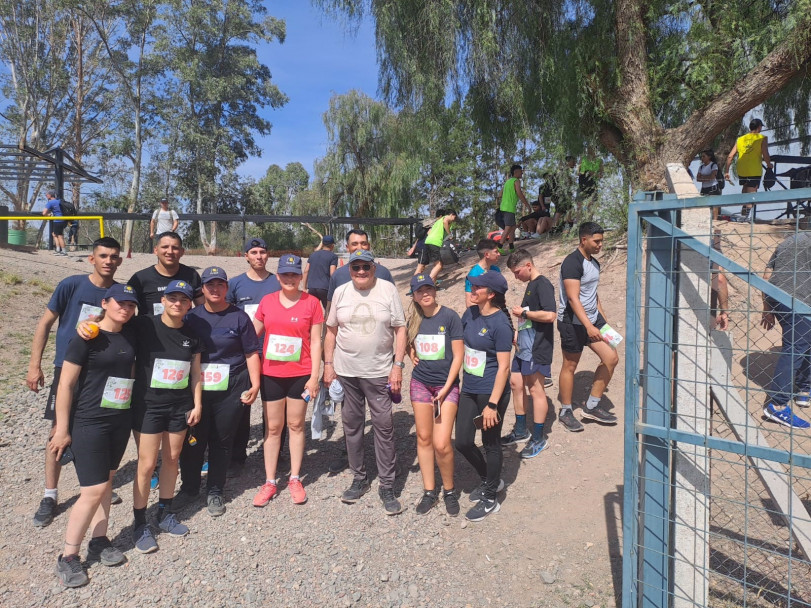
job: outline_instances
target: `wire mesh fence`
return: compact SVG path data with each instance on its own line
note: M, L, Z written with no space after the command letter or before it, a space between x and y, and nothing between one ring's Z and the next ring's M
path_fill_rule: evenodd
M738 223L714 220L709 205L721 197L682 200L652 196L631 205L629 227L628 298L628 339L637 341L639 349L628 349L626 388L626 452L625 461L623 606L811 607L811 430L809 426L808 392L811 385L811 242L808 219L801 216L786 223ZM724 204L811 200L811 189L790 193L724 196Z

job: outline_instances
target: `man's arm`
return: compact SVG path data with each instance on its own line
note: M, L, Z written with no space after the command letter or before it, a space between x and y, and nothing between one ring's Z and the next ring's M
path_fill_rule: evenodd
M308 277L310 265L309 259L304 270L302 279L303 283L303 289L306 293L308 286Z
M395 343L394 362L403 362L405 355L406 344L407 338L407 331L405 326L394 327L395 335ZM389 381L392 392L400 392L402 384L403 371L402 368L393 364L389 376Z
M768 139L765 135L761 142L761 153L762 157L766 164L767 168L772 169L772 164L769 153L768 148Z
M523 205L531 211L531 207L526 198L522 190L520 183L517 178L514 183L515 190L518 197L522 201Z
M726 164L724 172L726 178L728 179L730 176L730 168L735 156L737 153L737 142L736 142L729 154L727 158Z
M331 277L337 268L337 264L331 264L329 269L329 273L330 277Z
M41 366L43 353L48 340L48 336L53 325L59 317L59 314L47 308L36 328L31 348L31 353L26 381L28 388L36 393L40 388L44 386L44 375Z
M172 227L172 232L176 232L179 224L179 218L178 214L174 211L172 211L173 222Z
M323 381L324 385L329 386L333 380L337 378L334 368L334 358L338 326L335 326L327 326L324 342L324 368Z
M566 279L563 281L565 291L569 305L577 318L586 329L590 340L595 341L601 339L599 330L594 326L588 318L584 308L580 300L580 288L581 282L577 279ZM599 309L599 298L598 300L598 311Z

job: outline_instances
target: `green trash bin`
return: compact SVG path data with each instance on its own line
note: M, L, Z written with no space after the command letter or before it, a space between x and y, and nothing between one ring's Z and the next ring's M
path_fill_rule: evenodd
M8 229L8 245L18 245L25 246L27 243L26 234L26 230L20 230Z

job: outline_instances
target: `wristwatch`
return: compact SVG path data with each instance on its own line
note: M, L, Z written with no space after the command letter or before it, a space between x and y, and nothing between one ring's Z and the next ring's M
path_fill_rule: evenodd
M394 360L393 365L402 369L406 368L405 367L405 365L404 361L395 361Z
M521 318L526 319L527 319L527 312L526 310L522 310L521 314Z

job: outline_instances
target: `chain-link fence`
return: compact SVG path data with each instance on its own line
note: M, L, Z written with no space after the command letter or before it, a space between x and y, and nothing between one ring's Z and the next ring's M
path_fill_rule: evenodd
M714 220L709 206L777 203L811 199L811 189L794 191L678 200L674 195L647 194L631 205L629 215L628 340L640 348L627 348L626 411L623 606L811 607L811 430L809 426L808 392L811 385L811 239L807 216L784 223L737 223Z

